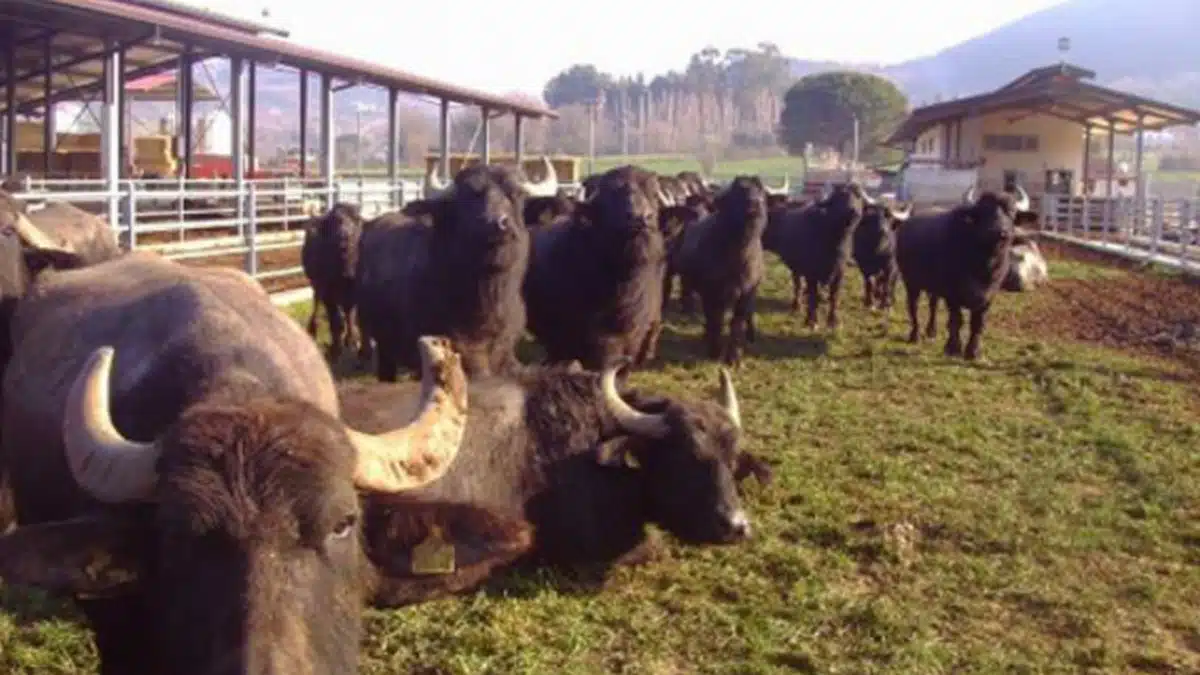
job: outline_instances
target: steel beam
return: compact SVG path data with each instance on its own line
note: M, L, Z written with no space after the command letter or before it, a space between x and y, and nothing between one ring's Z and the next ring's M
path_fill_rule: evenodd
M1137 210L1137 222L1139 227L1143 224L1145 213L1145 184L1143 172L1144 156L1144 138L1143 115L1139 114L1136 127L1135 173L1136 179L1135 189Z
M484 165L490 164L491 131L489 111L487 107L480 107L482 131L481 136L481 160Z
M320 106L320 125L321 163L322 175L327 193L327 208L332 208L335 200L334 189L336 166L334 127L334 97L332 76L322 72L321 77Z
M440 100L439 117L439 128L440 150L439 171L442 180L449 180L450 164L450 143L449 100L444 98Z
M124 47L119 47L116 51L118 58L119 67L116 71L118 98L117 106L118 122L118 138L117 142L120 160L118 166L118 177L124 177L133 165L133 147L129 116L128 103L125 96L127 79L125 68L126 57L127 53Z
M15 46L10 42L4 53L6 79L4 129L4 142L3 155L0 159L0 174L6 175L16 172L16 99L17 89L14 76L15 70Z
M299 177L307 177L308 134L309 110L309 72L302 68L299 73Z
M524 147L523 146L523 125L524 117L519 114L514 114L514 152L516 164L518 168L522 167Z
M230 151L233 179L239 192L244 188L246 168L246 142L247 64L241 57L232 57L230 61L230 97L231 143Z
M1087 124L1085 128L1084 149L1084 154L1082 166L1082 194L1085 196L1089 194L1088 188L1089 186L1090 162L1090 152L1092 136L1092 124Z
M1110 120L1108 124L1107 166L1108 176L1108 183L1106 196L1110 198L1113 196L1115 176L1115 123Z
M256 157L257 97L257 64L251 60L248 65L247 97L246 114L247 123L246 128L246 171L253 173L257 164Z
M106 189L109 194L107 201L108 220L111 226L118 226L119 187L121 163L120 134L121 112L123 93L121 87L123 64L123 53L114 46L103 61L103 90L101 123L101 163Z
M43 76L43 91L44 97L47 102L44 107L42 148L43 160L43 176L49 178L52 172L52 158L55 147L55 132L54 105L51 101L53 84L53 71L52 67L53 53L53 34L46 36L43 46L44 69Z
M388 104L387 108L388 122L387 155L387 165L389 184L392 188L396 188L399 178L399 121L398 116L399 108L398 104L399 92L396 88L390 88L387 93ZM393 202L393 206L398 205Z
M188 176L191 154L191 115L190 111L192 91L191 74L191 57L190 50L186 50L178 58L176 81L176 104L174 133L176 140L175 154L182 164L179 169L178 175L184 178Z

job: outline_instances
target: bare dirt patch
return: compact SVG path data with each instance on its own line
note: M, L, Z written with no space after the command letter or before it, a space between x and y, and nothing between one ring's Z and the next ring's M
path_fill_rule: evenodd
M1098 274L1054 279L1031 295L1029 307L1016 315L1007 315L997 323L1009 324L1027 335L1070 340L1163 357L1182 363L1200 380L1200 280L1180 275L1168 275L1143 269L1141 263L1063 243L1044 241L1041 246L1052 266L1055 260L1115 268L1122 271L1112 275Z

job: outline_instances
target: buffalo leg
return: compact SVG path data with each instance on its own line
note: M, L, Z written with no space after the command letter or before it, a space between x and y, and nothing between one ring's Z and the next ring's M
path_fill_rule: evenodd
M724 319L727 312L727 304L714 298L702 298L702 304L705 317L705 337L709 358L717 359L721 357L722 347L722 338Z
M929 312L928 321L925 330L925 337L929 339L935 338L937 333L936 321L938 301L938 296L931 293L929 295Z
M799 312L801 305L801 297L803 285L803 280L800 274L796 272L792 272L793 296L791 306L791 311L795 313Z
M873 309L877 292L874 282L876 278L862 271L862 275L864 291L864 304L867 309Z
M667 269L664 275L662 290L662 303L663 311L665 312L670 300L673 291L674 279L673 270Z
M837 313L841 287L844 276L839 272L833 276L828 287L828 301L829 305L827 322L829 330L837 330L839 326L838 314Z
M746 338L748 343L755 343L757 339L756 312L756 307L752 307L749 315L747 318L747 329ZM754 304L756 305L757 297L755 297Z
M656 358L658 345L662 329L662 321L660 320L652 323L644 338L634 365L641 365L650 362Z
M680 276L680 304L682 312L686 315L692 315L695 311L695 295L689 281L685 276Z
M340 357L342 347L346 338L346 326L344 322L341 308L338 303L327 301L324 303L329 327L330 336L329 355L330 360L336 363Z
M921 291L915 288L906 286L906 293L907 307L910 323L910 332L908 338L909 343L918 343L920 340L920 330L919 311Z
M968 360L977 360L981 354L981 339L989 306L985 304L982 308L971 310L969 316L969 333L968 340L964 356Z
M398 363L395 353L384 345L377 343L376 356L376 371L377 379L382 382L396 382L399 370Z
M817 316L817 312L819 304L819 297L820 285L814 280L806 280L805 290L807 298L807 311L805 325L808 329L815 329L818 323Z
M318 295L314 293L312 299L310 316L307 323L307 331L315 340L317 335L317 318L320 305L320 300Z
M956 304L947 303L948 322L947 326L949 335L944 350L946 356L958 356L962 354L961 332L963 320L962 313L962 308Z
M357 324L359 336L358 358L361 366L366 366L370 361L375 350L373 347L373 339L369 331L361 309L356 308L355 315L355 320Z
M724 357L725 362L731 365L736 365L740 360L743 349L745 345L748 329L748 325L752 318L755 301L756 287L751 289L737 297L734 303L730 326L729 336Z

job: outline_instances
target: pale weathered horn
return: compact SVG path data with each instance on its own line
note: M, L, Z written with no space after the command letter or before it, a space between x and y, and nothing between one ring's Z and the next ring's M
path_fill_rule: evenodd
M782 196L787 196L790 191L790 175L785 173L785 179L782 185L777 188L766 187L766 192L771 195Z
M964 204L971 204L974 200L976 189L974 185L971 185L964 194L963 198Z
M675 206L675 200L663 189L659 186L657 193L657 197L661 206L666 207Z
M30 221L24 213L18 213L16 218L15 229L19 237L29 246L36 249L64 251L69 252L73 251L72 247L57 242Z
M423 194L426 199L433 198L445 192L449 189L449 184L440 177L437 165L431 166L425 178L423 189Z
M910 202L905 210L890 209L891 213L893 219L900 222L907 221L913 213L913 204Z
M725 410L734 426L738 428L742 428L742 424L738 399L735 387L730 373L726 368L722 367L719 372L721 399L721 405Z
M644 413L635 409L623 400L616 388L616 374L629 363L625 360L604 369L601 378L602 393L606 407L615 418L621 428L633 434L656 438L663 438L670 432L664 415Z
M398 492L417 488L443 476L456 456L465 433L468 407L467 379L462 367L461 356L454 351L449 340L443 337L423 336L418 341L422 364L422 389L420 402L412 422L402 428L379 435L366 434L347 428L347 433L358 452L355 481L360 488L380 492Z
M545 177L540 181L535 183L527 180L521 183L522 188L531 196L538 197L547 197L554 196L557 192L559 187L557 174L551 161L548 156L543 155L542 159L545 169Z
M96 499L110 504L148 498L152 493L157 481L157 463L162 449L155 443L143 443L127 440L114 426L111 417L109 394L111 370L115 351L112 346L103 346L91 354L76 378L68 395L63 420L63 439L67 463L74 478L80 487Z
M1020 185L1015 185L1016 190L1018 191L1020 196L1015 204L1015 208L1019 211L1030 211L1031 201L1029 195Z

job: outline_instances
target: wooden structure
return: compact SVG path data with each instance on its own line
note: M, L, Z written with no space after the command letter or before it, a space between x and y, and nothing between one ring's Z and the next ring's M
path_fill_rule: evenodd
M583 158L578 156L554 155L549 158L560 183L576 183L583 179ZM458 173L462 168L480 163L482 159L478 153L454 153L449 156L449 175L443 178L448 178ZM521 167L526 176L533 180L542 180L544 171L544 164L542 155L521 157ZM490 153L489 164L513 166L517 160L515 155L511 153L504 154ZM428 175L441 160L441 154L428 153L425 158L425 174Z

